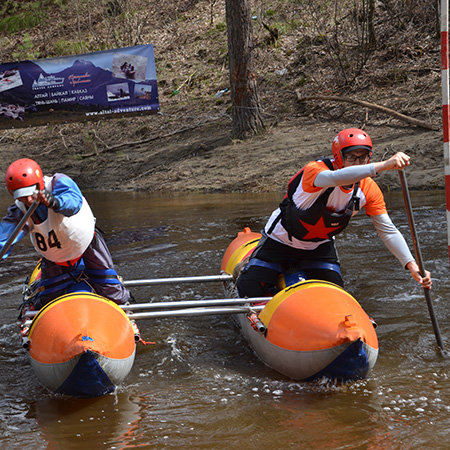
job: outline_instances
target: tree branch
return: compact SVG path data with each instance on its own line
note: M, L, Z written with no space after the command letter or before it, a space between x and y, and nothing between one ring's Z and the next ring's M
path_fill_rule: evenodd
M82 159L89 158L93 156L97 156L101 153L109 152L114 151L122 147L131 147L144 144L156 140L163 139L169 137L188 131L193 130L206 124L210 122L213 122L218 119L212 119L200 122L191 126L184 127L180 129L168 133L164 135L157 135L152 137L137 141L130 141L124 142L110 146L105 143L96 136L105 146L105 148L99 151L93 153L85 154L80 155Z
M436 131L439 131L440 127L434 124L431 124L418 119L412 118L397 112L391 109L371 103L364 101L352 99L347 97L335 96L301 96L299 92L296 90L297 97L300 102L312 100L319 100L330 101L345 102L354 104L375 110L392 116L400 120L414 125L420 127Z

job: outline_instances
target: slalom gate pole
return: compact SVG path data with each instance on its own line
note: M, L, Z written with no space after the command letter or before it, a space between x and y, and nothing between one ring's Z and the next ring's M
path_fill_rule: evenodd
M442 110L443 132L444 154L445 185L446 203L447 231L447 237L449 257L450 262L450 166L449 143L450 116L449 113L449 45L448 26L449 4L449 0L441 0L441 75L442 97Z

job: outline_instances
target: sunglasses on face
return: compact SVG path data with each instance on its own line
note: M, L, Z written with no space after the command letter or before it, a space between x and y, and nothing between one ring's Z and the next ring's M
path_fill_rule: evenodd
M367 163L369 159L369 155L363 155L357 156L352 154L348 154L343 156L344 160L349 162L352 163L357 161L357 160L361 163Z

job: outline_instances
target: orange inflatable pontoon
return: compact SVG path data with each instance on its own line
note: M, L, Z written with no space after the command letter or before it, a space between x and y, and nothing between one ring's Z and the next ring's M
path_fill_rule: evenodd
M341 381L347 381L365 378L376 362L378 354L378 339L372 321L354 298L342 288L332 283L318 280L305 280L283 288L274 296L258 314L259 327L253 325L244 313L236 316L244 336L260 359L267 365L290 378L298 380L311 380L324 377ZM238 235L225 252L221 267L222 273L232 274L235 266L252 253L261 235L247 228ZM234 281L224 283L227 296L236 296Z
M77 397L96 397L112 392L127 376L133 365L136 351L135 330L126 313L114 302L95 294L81 290L56 298L36 312L25 309L22 313L21 332L23 346L28 349L31 365L39 381L51 391ZM38 265L30 278L28 286L40 278L40 269Z

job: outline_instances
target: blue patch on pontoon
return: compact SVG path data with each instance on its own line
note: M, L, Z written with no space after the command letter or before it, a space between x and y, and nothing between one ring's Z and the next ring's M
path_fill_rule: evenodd
M96 359L94 354L88 349L80 358L77 364L74 368L72 372L63 384L58 388L57 393L78 397L95 397L104 395L114 391L115 386L103 370Z
M362 341L359 338L342 353L331 363L321 371L310 377L306 381L311 381L320 378L328 378L339 381L352 381L360 379L364 379L367 375L369 370L369 360Z

